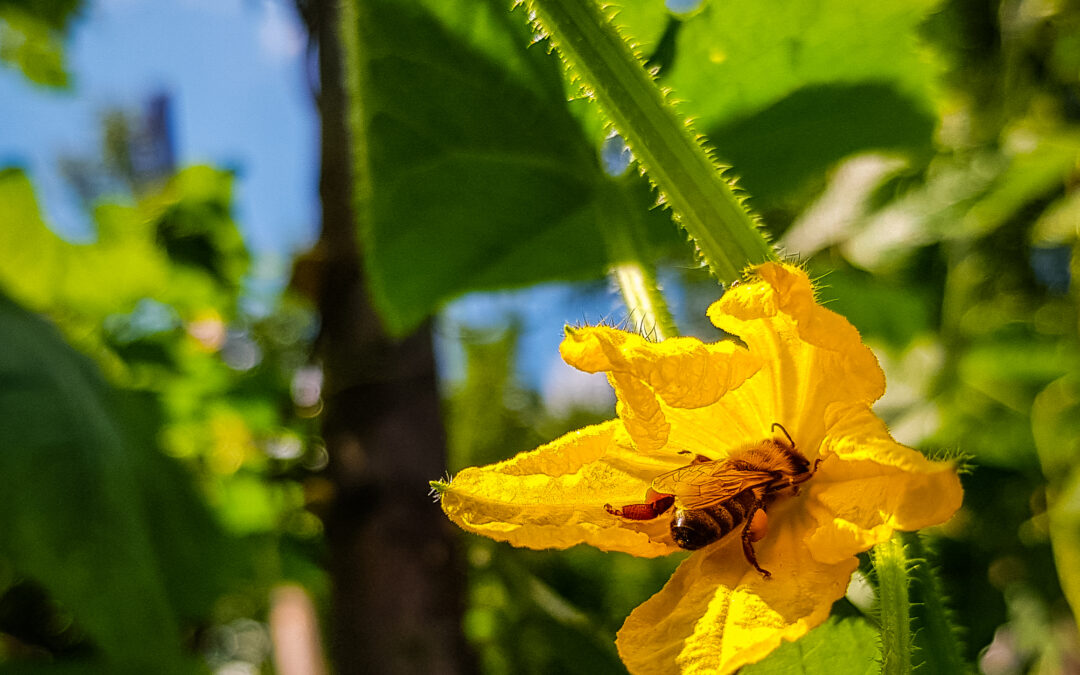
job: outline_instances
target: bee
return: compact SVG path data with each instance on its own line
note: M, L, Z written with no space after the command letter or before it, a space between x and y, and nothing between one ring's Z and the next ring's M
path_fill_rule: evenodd
M683 549L696 550L717 541L740 526L744 557L766 579L772 575L758 564L753 545L767 534L766 507L786 490L798 495L799 487L816 473L820 458L813 464L799 451L787 430L780 423L773 423L770 431L780 430L785 438L770 438L738 449L725 459L713 460L698 454L690 464L657 476L647 492L644 503L624 505L621 509L604 504L607 513L631 520L649 520L659 517L675 507L670 523L671 537Z

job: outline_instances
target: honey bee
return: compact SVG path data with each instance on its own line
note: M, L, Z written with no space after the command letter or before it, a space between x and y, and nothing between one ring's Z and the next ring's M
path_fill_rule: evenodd
M814 475L821 460L816 460L812 468L808 459L799 451L787 430L780 423L772 423L773 433L778 429L783 433L784 439L770 438L738 449L725 459L713 460L698 454L690 464L657 476L647 492L644 503L624 505L621 509L604 504L607 513L632 520L652 520L675 508L670 523L671 537L680 548L697 550L722 538L741 524L743 552L748 562L766 579L772 575L758 564L753 545L767 534L766 507L785 491L797 494L800 486Z

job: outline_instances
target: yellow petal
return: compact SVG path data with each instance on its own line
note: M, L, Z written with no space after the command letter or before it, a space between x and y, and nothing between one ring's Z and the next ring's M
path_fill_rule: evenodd
M755 268L756 280L733 287L707 311L716 326L741 338L755 355L764 359L772 376L754 377L755 395L762 403L770 406L778 422L798 428L808 424L820 426L827 406L839 402L871 403L883 395L885 384L883 373L874 355L861 341L858 331L843 317L816 303L809 278L801 268L786 264L766 263Z
M678 672L684 675L726 674L766 656L783 640L795 640L826 619L834 601L842 596L858 561L853 558L831 566L813 559L802 540L802 534L812 522L795 508L770 509L770 523L775 523L769 536L755 545L760 564L773 573L772 579L764 579L744 560L738 536L730 535L720 543L691 555L678 569L662 590L632 612L617 635L617 645L621 657L633 675L667 675Z
M817 474L810 482L808 508L819 524L807 541L813 554L821 562L837 562L889 539L894 530L914 530L946 522L961 505L963 493L954 465L947 462L932 462L916 451L901 445L891 438L883 422L868 409L841 411L822 445L824 460Z
M619 401L618 412L638 448L647 451L658 450L668 443L671 425L666 415L666 409L697 409L714 403L729 391L736 388L761 367L761 360L731 340L709 345L690 337L671 338L659 343L649 341L638 335L604 327L588 327L569 330L559 350L567 363L587 372L607 371Z
M604 508L605 502L617 507L642 502L653 477L686 462L684 458L633 452L628 436L618 419L606 423L577 430L537 449L489 466L468 468L457 474L441 494L442 508L453 521L466 530L528 548L566 548L583 542L601 549L648 557L667 554L679 549L671 542L668 517L645 521L631 521L608 514Z

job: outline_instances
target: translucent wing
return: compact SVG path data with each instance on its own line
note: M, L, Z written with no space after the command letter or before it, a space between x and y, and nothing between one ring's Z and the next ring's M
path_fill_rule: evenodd
M660 475L653 482L652 486L657 492L674 495L677 503L683 508L692 509L705 508L730 499L744 490L768 485L774 478L773 474L763 471L750 471L733 468L729 462L721 460L691 464Z

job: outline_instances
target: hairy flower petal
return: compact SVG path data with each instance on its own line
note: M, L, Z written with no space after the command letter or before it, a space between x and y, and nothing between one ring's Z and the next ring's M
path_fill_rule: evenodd
M765 580L745 562L737 536L730 536L717 545L688 557L662 590L632 612L617 635L617 644L621 657L633 675L659 675L680 672L685 675L726 674L764 657L784 640L795 640L826 619L834 601L842 597L858 560L851 558L832 565L811 559L802 540L804 528L813 524L789 507L783 518L769 518L780 522L770 536L756 545L760 563L774 574L771 579Z
M789 265L765 264L754 269L759 281L735 286L709 308L708 315L716 326L741 338L753 353L765 359L770 377L762 376L754 379L754 397L763 405L771 407L774 416L794 432L803 433L804 426L822 430L827 407L838 402L872 403L883 395L885 387L884 375L874 355L861 341L858 331L842 316L816 303L809 279L801 269Z
M894 441L882 421L868 409L846 410L821 446L823 454L837 459L825 461L810 487L810 500L807 507L819 524L807 541L815 558L824 562L837 562L889 539L895 530L916 530L948 520L960 506L963 494L958 475L950 462L931 462L921 454Z
M728 392L738 387L762 366L762 360L735 342L704 343L695 338L671 338L659 343L651 342L639 336L606 327L569 328L559 351L567 363L587 372L607 371L619 401L618 412L636 445L646 451L661 449L669 442L670 424L668 410L698 409L713 404Z
M583 542L601 549L648 557L667 554L677 550L670 538L667 519L628 521L609 515L604 509L605 502L618 506L642 501L653 477L686 461L663 454L650 455L631 451L629 439L618 420L577 430L537 449L491 465L466 469L457 474L441 494L442 508L453 521L467 530L516 545L532 548L566 548Z

